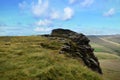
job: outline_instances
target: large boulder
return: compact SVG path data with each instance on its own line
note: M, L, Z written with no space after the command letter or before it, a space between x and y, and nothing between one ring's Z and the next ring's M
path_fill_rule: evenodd
M97 72L101 74L102 74L102 70L101 70L99 62L97 58L94 54L93 51L94 51L93 47L92 49L89 43L90 41L85 35L76 33L76 32L66 29L54 29L51 34L52 37L60 37L69 39L70 41L65 43L64 46L63 45L60 51L60 53L68 52L67 53L71 56L75 58L79 58L82 59L85 65L92 70Z

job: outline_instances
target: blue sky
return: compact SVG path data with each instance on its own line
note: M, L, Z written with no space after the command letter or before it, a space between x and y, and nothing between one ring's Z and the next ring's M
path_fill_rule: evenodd
M50 33L52 29L59 28L71 29L71 30L88 35L103 35L120 34L120 0L0 0L0 36L13 36L28 35L32 35L45 34Z

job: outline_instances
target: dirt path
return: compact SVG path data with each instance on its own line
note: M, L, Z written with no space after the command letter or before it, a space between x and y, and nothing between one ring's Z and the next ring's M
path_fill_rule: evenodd
M120 46L120 44L117 43L106 39L104 38L99 38L102 40L111 44L118 46Z

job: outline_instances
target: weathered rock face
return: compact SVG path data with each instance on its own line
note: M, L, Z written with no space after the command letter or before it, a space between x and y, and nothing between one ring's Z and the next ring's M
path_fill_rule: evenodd
M75 57L77 58L81 58L86 66L93 70L94 71L98 72L98 73L102 74L102 71L100 67L99 62L97 58L94 54L93 52L94 50L89 44L90 40L84 35L83 34L79 34L73 31L65 29L54 29L51 34L51 36L56 37L60 37L70 39L70 42L68 42L64 43L64 46L62 46L60 53L62 53L66 52L71 55L71 56L75 58Z

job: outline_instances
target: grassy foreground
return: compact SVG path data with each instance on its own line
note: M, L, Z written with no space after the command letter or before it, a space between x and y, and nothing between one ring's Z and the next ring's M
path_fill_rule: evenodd
M83 65L82 62L78 61L78 60L67 57L64 54L60 54L58 53L60 48L63 43L59 42L60 41L56 39L54 40L49 39L39 36L30 36L28 37L0 37L0 80L102 80L101 76L98 74L92 71ZM42 44L43 46L40 45Z

